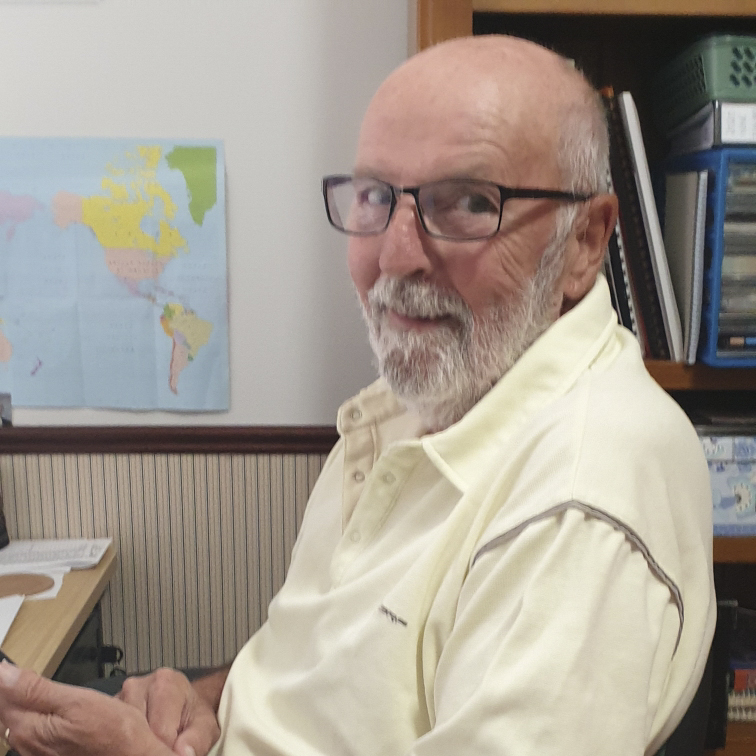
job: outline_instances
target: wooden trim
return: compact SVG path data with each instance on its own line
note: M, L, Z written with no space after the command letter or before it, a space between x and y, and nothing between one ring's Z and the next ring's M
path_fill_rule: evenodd
M473 0L472 4L474 12L529 13L553 13L611 15L723 16L742 17L756 14L756 2L752 0Z
M756 723L750 722L727 722L726 746L724 749L708 750L704 751L704 756L752 756L756 751Z
M410 30L414 29L417 51L422 50L447 39L472 35L473 0L415 0L415 22L410 24Z
M666 390L756 390L756 368L715 368L700 364L690 366L684 364L658 360L647 360L645 364L653 378Z
M97 427L67 426L63 427L8 427L0 429L0 454L77 453L231 453L324 454L329 452L339 438L334 426L156 426L152 427L122 426Z
M722 536L714 538L713 547L713 561L718 564L725 563L756 563L756 537L739 537Z

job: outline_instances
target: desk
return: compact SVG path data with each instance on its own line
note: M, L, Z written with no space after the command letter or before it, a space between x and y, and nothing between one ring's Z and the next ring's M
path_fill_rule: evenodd
M65 575L61 589L54 599L24 601L2 645L3 650L19 666L30 669L48 678L53 675L104 591L114 569L116 557L115 549L111 543L96 568L73 570Z

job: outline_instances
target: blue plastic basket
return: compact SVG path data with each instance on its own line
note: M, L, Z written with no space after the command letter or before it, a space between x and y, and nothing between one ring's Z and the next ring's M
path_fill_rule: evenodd
M668 173L709 170L705 246L704 292L701 329L697 359L707 364L720 367L756 367L756 234L754 234L755 255L745 254L738 260L733 248L726 250L725 233L725 220L751 223L751 214L756 228L756 148L732 148L722 147L681 156L670 160L666 168ZM735 176L744 177L753 182L753 197L750 196L750 182L734 219L734 201L731 196L730 217L727 209L728 187ZM723 263L726 253L728 258L727 272L723 278ZM741 310L743 304L752 302L752 309ZM732 273L733 268L741 268L745 273Z

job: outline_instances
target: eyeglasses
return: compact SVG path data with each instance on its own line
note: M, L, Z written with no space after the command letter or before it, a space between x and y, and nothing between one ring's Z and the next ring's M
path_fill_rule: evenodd
M456 241L470 241L487 239L497 234L500 229L504 202L512 198L533 199L551 199L569 202L584 202L595 195L534 188L511 188L483 180L465 179L450 179L426 183L415 187L397 187L375 178L346 175L331 175L323 178L322 187L329 223L338 230L351 235L359 236L378 235L387 229L401 194L409 194L414 198L420 222L426 234L431 237Z

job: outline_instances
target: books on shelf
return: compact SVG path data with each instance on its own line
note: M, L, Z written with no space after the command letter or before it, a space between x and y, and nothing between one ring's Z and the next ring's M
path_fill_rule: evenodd
M750 690L741 692L730 691L728 698L728 721L752 722L756 722L756 690Z
M665 188L664 241L671 277L683 330L684 363L695 364L699 338L702 308L704 261L704 244L708 175L707 170L667 174Z
M612 184L620 205L619 224L612 236L608 251L610 271L615 283L615 294L622 302L617 305L620 321L636 333L645 357L681 362L684 358L682 328L672 285L638 117L632 96L628 91L617 95L609 88L602 90L610 133L610 155Z
M618 315L620 323L633 332L640 342L642 353L646 357L647 341L637 314L637 301L633 291L627 264L625 248L619 216L608 243L605 264L605 275L609 283L613 305ZM610 172L607 178L608 189L614 192L613 181Z
M732 620L728 653L729 660L728 683L728 721L756 721L756 611L736 604L731 612Z
M647 240L651 258L651 263L660 303L670 359L676 362L683 361L683 351L682 330L669 270L643 139L640 123L634 100L630 92L623 92L618 95L618 104L630 150L633 171Z

